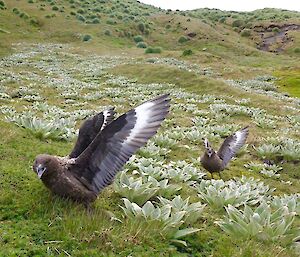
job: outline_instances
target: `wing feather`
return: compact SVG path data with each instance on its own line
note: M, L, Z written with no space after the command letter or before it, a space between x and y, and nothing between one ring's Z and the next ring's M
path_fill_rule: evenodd
M168 113L170 105L169 95L163 95L152 100L150 100L122 115L105 127L102 133L98 134L97 136L87 149L77 158L76 163L78 168L76 172L90 182L93 188L95 193L99 193L103 188L112 183L113 180L116 174L134 153L147 142L149 138L155 134Z
M84 121L79 130L79 134L76 142L74 147L72 151L69 155L69 158L77 158L89 145L94 139L97 135L100 132L114 119L114 115L115 113L114 108L110 108L110 109L103 111Z
M233 134L225 139L223 143L217 153L217 155L222 159L222 163L224 169L225 167L231 159L245 143L246 140L249 133L249 129L248 126L238 131L237 131Z

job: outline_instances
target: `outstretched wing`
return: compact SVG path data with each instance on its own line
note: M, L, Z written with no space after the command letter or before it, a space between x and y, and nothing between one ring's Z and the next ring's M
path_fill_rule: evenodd
M230 160L238 151L244 144L248 135L249 131L248 126L234 133L234 134L226 138L217 153L217 154L222 160L223 169L227 165Z
M97 114L90 118L84 121L79 130L79 134L75 145L70 155L68 156L71 158L77 158L89 145L94 139L97 135L100 132L114 119L114 115L115 113L114 108L109 109Z
M147 142L147 140L155 134L168 113L170 105L169 104L170 100L167 95L163 95L152 100L146 102L124 114L112 122L100 133L96 137L86 150L77 158L74 168L77 175L90 183L94 192L99 193L103 188L112 183L113 180L116 174L134 153Z

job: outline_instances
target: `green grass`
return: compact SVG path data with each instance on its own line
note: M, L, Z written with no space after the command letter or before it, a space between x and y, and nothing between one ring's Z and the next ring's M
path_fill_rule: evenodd
M230 104L235 104L235 99L250 98L249 106L266 110L267 114L293 117L298 113L284 108L287 103L262 95L249 93L227 85L222 79L249 79L262 75L275 75L281 91L300 97L299 78L299 61L290 51L277 55L256 50L253 42L233 31L231 25L232 19L257 15L267 24L274 21L269 18L274 14L281 23L284 14L290 16L284 20L298 20L299 13L273 10L267 12L257 11L252 14L230 13L238 16L226 18L225 24L217 22L228 12L205 10L177 13L167 14L163 11L131 1L127 2L107 1L94 8L103 6L103 10L86 13L92 1L86 7L82 1L74 1L75 9L70 1L57 0L55 4L59 9L64 7L64 12L51 11L52 5L45 1L35 1L29 4L25 1L6 1L7 10L0 10L0 57L24 51L11 44L18 43L57 43L68 44L69 48L61 50L54 50L45 57L41 54L28 59L34 64L55 63L51 68L58 67L61 74L48 75L48 72L28 64L3 68L15 74L30 74L19 81L9 81L0 86L8 87L8 93L33 82L32 88L46 98L45 102L68 111L83 109L94 110L102 106L116 105L119 113L141 102L142 95L184 91L200 96L210 94L226 100ZM185 256L277 256L284 257L297 256L297 252L280 242L267 243L251 240L241 241L227 236L214 222L225 214L206 207L203 216L192 226L201 230L185 238L187 246L173 244L161 235L159 227L151 227L126 219L120 207L124 202L111 186L103 191L95 203L93 213L89 213L81 206L53 195L44 187L31 168L36 155L42 153L64 156L70 152L74 142L38 139L29 131L4 121L4 115L0 115L0 256ZM244 175L262 179L264 183L276 188L276 195L299 193L299 163L279 163L283 168L280 179L267 178L260 174L254 174L244 169L244 164L253 161L261 162L252 146L259 146L267 136L277 137L276 131L287 128L294 129L286 120L279 120L276 130L258 128L248 116L236 115L223 122L243 126L250 124L249 152L231 162L221 176L226 180ZM141 35L148 44L164 48L158 58L174 58L196 64L202 68L211 67L213 73L205 76L171 66L154 64L145 60L153 57L135 46L134 37L142 32L137 26L141 21L150 33ZM78 82L95 83L98 87L94 89L85 88L79 93L78 107L65 103L64 91L48 86L49 82L35 81L31 72L44 78L48 76L55 78L70 76ZM199 156L203 151L202 141L192 143L184 137L172 150L166 161L190 160ZM171 112L169 119L172 127L191 127L194 116L190 111L178 110ZM104 84L111 77L123 76L137 81L136 88L141 83L143 90L139 92L133 87L130 92L118 85ZM102 65L102 55L126 57L134 62L125 64L121 61L115 66L104 69L104 75L98 65ZM84 8L85 19L92 20L88 15L101 15L100 24L88 24L78 21L74 15L67 19L70 11L75 11ZM18 112L26 107L31 108L32 104L15 97L13 102L0 100L1 107L7 105L15 107ZM15 7L38 20L38 25L33 26L29 20L24 20L11 11ZM197 193L182 182L182 197L191 196L191 201L198 201ZM178 38L185 34L185 28L198 35L183 44L178 44ZM151 92L151 83L172 83L172 89L166 86L161 90ZM86 94L96 95L100 91L104 96L94 100L85 100L80 97ZM181 99L174 97L171 103L186 105L190 99ZM199 110L209 110L209 103L195 103ZM112 14L116 14L113 19L117 21L116 25L105 24ZM191 49L193 54L185 57L181 55L185 49ZM83 35L91 35L93 39L82 43ZM123 20L135 13L138 20ZM56 13L55 18L47 19L44 15ZM213 145L221 144L221 139L214 139ZM292 185L283 184L280 180L291 181ZM122 222L110 219L111 213ZM300 220L298 216L294 225L299 227ZM78 55L80 59L73 59L72 53ZM296 39L291 49L298 47ZM109 13L112 6L116 8L113 13ZM69 88L77 87L67 82ZM124 12L124 4L130 13ZM118 89L124 90L119 96ZM119 104L115 100L125 100ZM77 127L82 122L77 120ZM159 132L169 131L165 128ZM39 10L42 5L45 10ZM110 31L109 36L104 31ZM296 136L291 132L290 137Z
M296 97L300 97L300 70L296 69L297 70L282 70L274 72L274 75L279 78L277 82L277 83L280 87L280 91L289 93L292 96Z

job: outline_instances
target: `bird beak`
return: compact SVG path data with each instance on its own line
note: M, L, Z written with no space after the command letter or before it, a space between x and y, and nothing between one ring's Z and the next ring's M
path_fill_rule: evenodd
M36 168L36 172L39 178L41 179L41 178L44 173L46 169L46 167L45 167L41 164L39 164Z

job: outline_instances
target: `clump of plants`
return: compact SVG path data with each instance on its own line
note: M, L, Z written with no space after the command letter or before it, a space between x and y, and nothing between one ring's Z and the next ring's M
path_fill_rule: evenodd
M143 33L145 32L145 24L143 23L139 23L138 26L137 26L139 31Z
M178 40L179 43L182 44L190 40L186 37L185 36L181 36Z
M300 48L295 48L294 51L296 53L300 53Z
M240 19L237 19L232 22L232 27L235 27L240 28L244 26L244 21Z
M74 120L61 118L62 119L58 119L48 120L39 118L35 116L31 113L27 112L27 113L18 114L16 113L11 116L6 116L6 120L15 123L16 125L27 129L38 138L42 139L46 139L50 138L56 140L67 140L67 141L71 140L75 137L76 133L74 128L75 124Z
M6 9L6 5L4 1L2 0L0 0L0 10L2 10Z
M54 5L52 8L53 11L58 11L60 9L58 7Z
M137 43L145 41L144 40L142 36L141 35L137 35L133 37L133 40Z
M94 24L99 24L100 23L100 19L99 18L96 18L92 19L91 23Z
M245 204L250 205L255 205L268 196L275 190L270 188L262 182L253 178L247 178L243 176L241 179L230 180L225 182L222 180L202 180L196 187L199 194L199 197L209 204L212 208L221 210L228 205L238 207Z
M148 47L147 49L146 47L145 53L148 54L156 54L154 53L159 54L163 51L162 50L160 47Z
M274 209L264 201L253 211L248 205L245 205L243 210L240 210L231 205L225 207L228 215L221 220L216 222L221 228L224 231L231 236L241 239L255 239L261 241L273 242L278 240L282 243L291 243L296 240L299 235L300 230L292 227L295 218L296 212L292 211L286 206L277 201L277 205L273 205Z
M250 29L246 29L246 28L242 30L240 34L241 34L242 37L250 37L251 35L251 30Z
M135 178L131 176L128 176L126 172L122 171L120 174L117 178L114 183L114 190L119 194L124 197L125 197L132 202L134 202L140 205L142 205L147 201L153 197L154 197L157 192L159 188L157 183L153 183L153 180L146 179L148 180L144 182L142 177Z
M145 229L149 228L154 229L156 228L163 237L177 244L180 244L184 246L187 246L186 242L181 239L188 235L195 233L199 231L199 229L185 227L185 221L184 219L188 212L185 210L181 210L179 211L170 204L166 204L160 207L160 206L155 207L152 202L149 201L141 207L125 198L123 199L125 206L121 206L126 216L130 219L134 220L135 224L139 224L141 226L145 225Z
M85 17L79 14L77 14L76 17L76 19L82 22L85 22L86 21Z
M250 171L252 171L260 173L268 177L276 177L276 178L280 177L280 174L278 174L283 168L274 164L260 163L250 162L250 163L243 165Z
M184 56L189 56L193 54L193 51L190 49L185 49L182 54Z
M85 42L90 41L92 38L92 36L88 34L87 34L83 36L82 41Z
M106 22L106 24L111 25L116 25L117 23L117 21L113 19L108 19Z
M135 45L139 48L147 48L148 44L147 46L147 43L143 42L140 42Z
M258 156L259 157L264 160L274 161L275 162L283 160L289 162L295 162L295 163L300 161L300 142L291 138L285 139L276 139L269 138L267 142L255 148L256 152Z
M29 17L29 15L25 12L21 12L19 15L19 17L25 19L26 21Z
M20 12L20 10L19 9L15 7L16 8L13 8L12 12L13 10L13 14L14 12L17 16Z
M111 31L108 29L107 28L104 32L105 35L107 36L111 36Z

